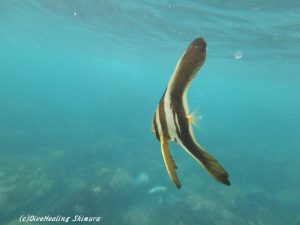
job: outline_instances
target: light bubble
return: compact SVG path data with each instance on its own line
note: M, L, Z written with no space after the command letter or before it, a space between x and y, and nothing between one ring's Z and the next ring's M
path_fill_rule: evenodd
M77 16L77 12L75 10L73 13L74 16Z
M241 60L243 56L243 51L239 50L235 52L233 56L235 60Z

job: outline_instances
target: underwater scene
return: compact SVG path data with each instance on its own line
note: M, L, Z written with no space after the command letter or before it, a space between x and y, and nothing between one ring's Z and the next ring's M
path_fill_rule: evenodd
M163 0L159 1L143 0L0 0L0 225L26 224L31 225L60 224L159 225L300 225L300 7L300 0L239 1L235 0ZM181 147L195 140L226 169L223 182L219 182L212 176L219 171L214 168L210 172L204 161L198 160L191 149ZM202 40L201 51L205 60L198 72L190 68L191 63L183 60L176 66L182 55L194 40ZM189 69L197 73L189 86L177 86L187 93L188 106L183 97L169 98L177 81L189 82L183 73ZM188 116L183 119L170 108L173 103L179 111L189 108ZM174 182L176 170L181 187ZM185 125L193 128L194 134L189 130L183 132ZM168 135L175 136L175 142L165 139ZM178 77L168 84L173 73ZM172 158L168 161L168 143Z

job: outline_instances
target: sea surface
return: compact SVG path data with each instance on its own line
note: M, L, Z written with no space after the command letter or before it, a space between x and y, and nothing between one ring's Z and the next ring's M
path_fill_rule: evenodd
M157 225L300 225L300 5L300 0L268 0L264 1L214 0L159 1L143 0L0 0L0 225L26 224L31 225L62 224ZM205 63L192 83L188 93L189 109L200 117L194 131L197 141L224 166L230 175L231 186L225 186L212 179L192 157L174 143L170 145L182 186L180 190L176 189L168 176L161 154L160 145L151 132L151 122L158 103L178 61L187 46L197 37L203 37L207 44L207 55ZM72 221L77 216L83 218L95 217L101 221Z

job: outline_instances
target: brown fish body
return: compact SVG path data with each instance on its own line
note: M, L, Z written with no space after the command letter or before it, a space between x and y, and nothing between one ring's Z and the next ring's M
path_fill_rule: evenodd
M206 171L218 181L227 185L231 185L228 179L228 174L219 163L196 142L193 132L192 126L189 119L189 112L186 95L189 85L197 73L200 68L204 63L206 55L206 44L203 38L197 38L190 44L178 62L173 74L160 101L152 122L152 128L153 132L161 144L162 155L169 175L171 179L178 189L181 185L176 173L176 167L169 150L169 142L174 141L180 145L185 150L195 159L197 160Z

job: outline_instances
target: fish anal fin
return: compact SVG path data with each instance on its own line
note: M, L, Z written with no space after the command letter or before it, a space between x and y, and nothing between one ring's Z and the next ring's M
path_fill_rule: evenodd
M229 176L227 172L225 170L219 163L216 159L214 159L211 155L204 151L203 153L202 151L203 158L202 163L209 174L213 177L218 181L226 185L230 185Z
M219 162L212 156L201 147L197 144L194 145L194 146L189 149L185 148L188 152L190 154L197 160L210 175L218 181L226 185L230 185L229 176L225 169L221 166Z
M178 189L181 187L181 184L177 176L176 170L177 168L174 161L171 156L169 148L169 144L168 141L164 140L162 140L161 143L161 148L164 161L167 171L172 181Z

